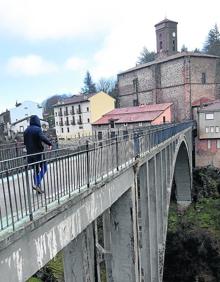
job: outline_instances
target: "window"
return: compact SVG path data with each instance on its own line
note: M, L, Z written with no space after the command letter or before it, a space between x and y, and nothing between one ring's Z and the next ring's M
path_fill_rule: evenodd
M172 42L173 46L172 44L173 51L175 51L175 40L173 40Z
M114 121L112 119L110 122L110 127L113 128L115 127Z
M58 122L56 122L56 125L58 125Z
M55 112L56 117L57 116L57 112Z
M209 131L209 127L206 127L205 130L206 133L210 132Z
M207 145L209 150L211 147L211 140L208 140L208 141Z
M90 119L88 117L87 122L90 123Z
M133 106L138 106L138 102L136 98L134 101L133 99Z
M142 126L142 122L139 122L139 126Z
M89 112L89 107L87 107L87 112Z
M160 50L164 49L163 48L163 45L161 40L160 42Z
M127 126L127 123L124 123L124 126Z
M210 128L210 132L213 133L214 133L214 126L211 126Z
M220 149L220 139L217 139L217 145L216 143L217 149Z
M20 126L20 132L24 132L24 126Z
M70 131L68 126L67 129L68 134Z
M201 77L202 84L206 84L206 73L203 72L202 75L202 79Z
M136 79L133 79L133 89L135 93L138 93L138 78L134 78Z
M80 115L81 111L81 105L79 103L78 108L78 112Z
M215 132L218 133L219 133L219 126L216 126L215 128Z
M101 140L102 138L102 132L100 131L98 131L98 140Z
M61 130L62 134L64 131L62 127Z
M111 135L110 133L111 138L115 138L116 134L115 131L111 131Z
M214 117L213 113L207 113L209 114L205 114L205 119L208 120L213 120L214 118Z
M164 115L163 117L163 123L167 122L166 121L166 117Z

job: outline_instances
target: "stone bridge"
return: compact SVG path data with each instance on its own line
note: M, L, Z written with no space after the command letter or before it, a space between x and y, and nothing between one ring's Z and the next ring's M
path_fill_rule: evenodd
M192 173L192 134L193 126L191 122L181 124L161 126L150 130L143 130L134 135L115 139L103 153L101 165L98 161L98 149L91 147L84 151L84 155L78 165L82 166L82 159L87 167L91 166L85 177L85 184L76 189L50 201L52 195L44 195L45 199L41 201L48 204L40 205L35 209L29 204L29 214L18 221L14 220L0 231L0 281L8 282L25 281L54 257L59 251L63 250L64 256L64 267L65 281L69 282L100 281L100 273L104 267L108 282L127 282L138 281L157 282L162 281L168 214L172 187L174 182L176 201L184 207L191 203ZM67 184L74 170L65 166L61 179ZM104 170L102 175L96 172L94 166L100 165L100 171L105 167L107 152L110 152L109 170ZM77 159L72 160L70 154L66 157L68 166L71 161L75 164ZM55 175L48 171L48 178L52 177L51 186ZM10 188L10 178L7 183ZM59 171L59 164L55 166ZM67 180L63 179L67 173ZM54 167L50 164L52 172ZM61 185L57 179L58 187ZM62 163L65 159L62 155ZM28 180L28 172L25 179ZM103 148L103 144L98 144ZM13 212L11 217L15 217Z

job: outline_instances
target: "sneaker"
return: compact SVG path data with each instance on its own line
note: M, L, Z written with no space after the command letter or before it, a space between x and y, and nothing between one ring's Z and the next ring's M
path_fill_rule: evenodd
M42 194L45 192L38 186L34 186L36 185L32 186L33 190L35 190L38 194Z

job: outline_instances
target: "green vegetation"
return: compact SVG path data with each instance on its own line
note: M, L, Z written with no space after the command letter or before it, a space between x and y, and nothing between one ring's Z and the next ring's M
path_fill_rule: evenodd
M45 266L34 275L35 276L26 281L29 282L45 282L43 281L52 282L64 282L64 278L63 259L63 252L61 252Z
M194 170L194 182L193 197L194 201L189 208L184 211L179 208L176 203L172 202L170 206L165 259L164 274L164 282L216 282L220 281L220 196L219 191L220 175L220 171L211 167L198 169Z
M26 281L29 282L42 282L42 280L38 278L34 277L31 278Z

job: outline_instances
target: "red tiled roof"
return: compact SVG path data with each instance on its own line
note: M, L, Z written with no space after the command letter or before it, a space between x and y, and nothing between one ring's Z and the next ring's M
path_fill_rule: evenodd
M216 111L220 111L220 100L215 100L213 101L208 105L201 108L200 112Z
M201 106L203 105L201 104L204 104L209 103L213 101L214 100L206 97L203 97L199 99L194 101L192 104L192 107Z
M96 94L97 93L92 93L90 94L85 95L87 94L85 94L75 95L70 98L67 98L56 104L53 106L55 107L71 104L85 102L83 101L88 101L89 98Z
M113 110L104 115L98 120L92 125L96 125L107 124L111 121L109 120L114 120L116 124L117 123L130 123L134 122L151 121L155 120L162 112L172 105L172 103L165 103L163 104L156 104L137 106L133 107L119 108Z

